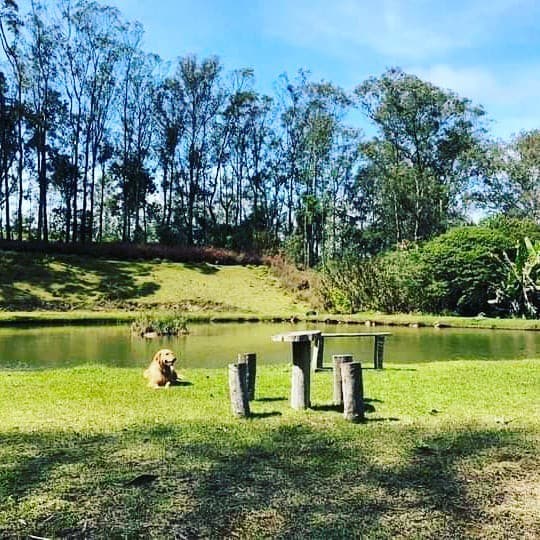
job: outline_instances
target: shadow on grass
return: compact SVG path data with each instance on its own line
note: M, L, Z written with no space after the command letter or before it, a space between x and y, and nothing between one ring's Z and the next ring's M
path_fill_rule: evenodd
M178 380L176 381L172 381L170 384L171 387L182 387L193 386L193 383L189 381L185 380Z
M15 310L50 309L67 309L90 303L115 303L131 301L151 295L159 289L159 284L143 279L149 275L150 264L146 264L67 256L52 259L46 254L3 252L0 261L0 300L5 307Z
M219 272L220 270L219 268L213 265L206 263L184 263L185 268L196 271L202 274L207 275L213 275Z
M250 414L249 419L261 419L275 417L282 416L282 413L278 411L264 412L253 412L253 410Z
M149 537L190 538L254 537L299 538L394 537L453 538L470 536L486 519L485 508L498 497L497 484L472 482L463 468L471 460L488 460L488 465L510 454L517 459L535 452L521 431L476 429L429 432L408 425L375 430L370 421L357 426L322 429L298 423L261 428L251 423L171 425L135 428L113 433L84 436L67 432L8 433L0 435L4 455L0 469L0 499L9 518L0 522L0 536L11 537L30 535L79 538L94 537ZM519 515L502 514L496 524L501 534L519 530ZM128 484L135 478L150 479L142 490ZM394 448L393 459L384 460L389 448ZM7 458L5 448L14 448Z
M285 401L289 398L285 397L265 397L261 398L256 398L255 401L260 402L274 402Z
M503 447L517 434L510 435L487 431L452 433L427 437L423 442L434 449L432 454L426 455L416 446L409 447L409 457L399 466L384 466L361 446L352 453L350 446L341 446L331 437L303 426L283 426L262 438L259 442L223 458L206 476L197 491L200 503L197 509L183 518L178 524L206 523L204 530L197 529L204 536L226 537L247 534L243 521L249 519L252 535L270 534L279 537L340 538L373 534L382 536L407 535L406 528L410 527L409 534L420 537L463 537L469 525L474 526L482 512L481 506L486 501L469 496L467 481L456 472L456 464L470 456ZM417 520L412 523L393 521L396 510ZM215 513L216 508L222 500L227 500L229 508ZM369 421L357 429L369 430ZM396 419L380 419L388 422Z
M315 411L326 412L331 412L342 413L343 411L343 406L341 405L330 404L314 405L312 404L310 408Z
M328 412L334 412L343 413L343 405L329 404L321 404L319 405L312 405L310 408L315 411ZM376 411L375 407L369 403L364 399L364 413L371 413Z
M362 370L369 370L377 372L394 371L407 371L414 372L418 370L415 368L398 368L394 367L388 368L390 367L385 367L382 369L377 369L373 367L362 367Z
M380 417L376 418L367 418L365 419L365 423L375 423L380 422L384 423L393 422L399 422L400 420L399 418L395 417Z

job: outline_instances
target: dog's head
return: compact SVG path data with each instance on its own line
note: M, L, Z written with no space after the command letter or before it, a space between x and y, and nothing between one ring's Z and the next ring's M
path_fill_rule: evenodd
M157 363L161 368L172 367L176 361L176 357L174 352L168 349L161 349L154 355L153 362Z

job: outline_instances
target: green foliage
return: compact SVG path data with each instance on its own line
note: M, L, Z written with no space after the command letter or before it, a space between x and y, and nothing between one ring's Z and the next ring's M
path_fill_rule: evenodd
M395 68L387 71L377 78L370 78L358 87L355 92L359 104L378 131L378 136L362 145L363 160L357 176L358 190L370 192L372 203L366 211L377 215L375 221L393 244L402 241L427 239L445 230L459 213L459 199L471 176L483 130L481 122L484 111L450 91L441 89L414 76Z
M500 231L480 226L455 228L423 245L421 255L425 271L423 278L423 301L421 309L434 313L455 312L464 315L474 315L489 310L488 300L493 296L496 284L501 281L504 271L498 259L504 251L512 248L512 241Z
M182 313L173 311L172 313L166 314L151 312L141 314L131 323L131 332L136 335L143 336L150 333L155 333L162 336L187 334L189 331L187 325L187 317Z
M540 227L537 222L529 218L524 218L524 219L503 214L497 214L485 219L479 224L483 226L498 230L510 239L513 243L517 243L524 238L527 237L533 240L540 240Z
M540 203L539 192L540 170L540 129L526 132L522 132L509 142L497 143L487 148L483 177L483 182L475 197L488 209L518 217L540 221Z
M534 243L526 237L518 242L514 260L511 259L507 252L503 252L501 262L507 273L504 280L496 291L496 297L491 303L500 307L513 315L534 318L538 317L540 306L540 242Z
M419 288L416 282L417 277L423 273L420 271L421 263L416 249L391 252L381 256L360 259L352 257L347 257L327 264L322 273L322 293L326 303L326 307L339 313L351 313L361 311L383 311L389 313L415 311L418 307L417 292Z
M498 284L506 278L507 271L501 263L503 254L512 252L513 244L511 236L496 228L477 226L455 228L420 246L405 246L378 256L362 259L344 259L327 264L323 272L322 289L327 308L346 313L370 310L383 311L388 313L422 311L430 313L457 313L461 315L473 315L491 310L489 299L493 297Z

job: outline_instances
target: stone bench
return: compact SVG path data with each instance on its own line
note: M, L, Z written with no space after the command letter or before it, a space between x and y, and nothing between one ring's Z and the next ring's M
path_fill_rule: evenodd
M357 338L374 337L374 353L373 355L374 369L383 369L384 346L385 338L392 334L388 332L372 332L350 333L346 332L340 333L326 333L320 332L313 340L313 344L311 360L311 370L315 371L323 369L324 343L326 339L337 338Z

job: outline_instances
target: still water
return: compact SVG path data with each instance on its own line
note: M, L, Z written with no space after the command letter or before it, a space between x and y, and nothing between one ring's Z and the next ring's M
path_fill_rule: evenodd
M236 359L237 353L256 352L260 363L286 363L290 361L290 344L271 342L271 335L283 332L315 328L327 332L340 332L387 331L393 334L386 339L385 363L433 362L474 359L497 360L537 357L540 350L540 332L487 330L378 327L369 330L361 326L329 325L312 326L284 324L221 324L190 324L190 335L172 338L145 339L132 336L129 327L121 325L109 326L72 326L29 328L0 328L0 369L25 369L63 367L97 363L111 366L134 367L147 365L155 351L164 347L173 349L179 358L179 366L193 368L199 367L212 368L223 367ZM352 353L355 358L371 365L373 354L373 338L334 338L325 342L325 364L330 365L332 354Z

